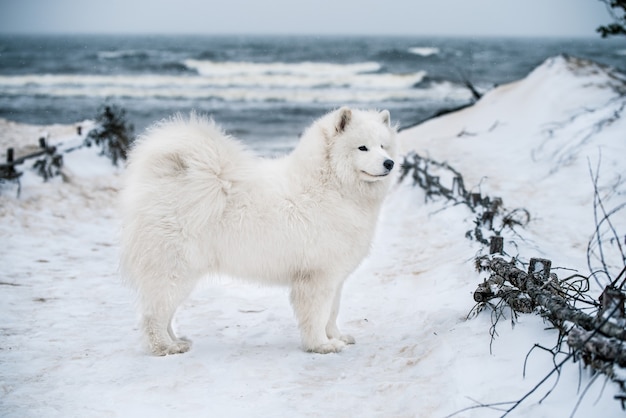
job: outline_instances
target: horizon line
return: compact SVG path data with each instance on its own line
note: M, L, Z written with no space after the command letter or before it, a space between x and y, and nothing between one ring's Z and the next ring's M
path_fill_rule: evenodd
M357 37L416 38L491 38L518 39L522 38L529 39L597 39L602 40L621 39L623 38L602 38L599 33L591 34L455 34L381 33L370 34L360 33L298 33L276 32L176 32L169 33L163 32L91 32L81 31L71 32L53 31L5 32L0 30L0 36L108 36L131 37L135 36L160 37L222 37L231 36L254 37L322 37L328 38L349 37Z

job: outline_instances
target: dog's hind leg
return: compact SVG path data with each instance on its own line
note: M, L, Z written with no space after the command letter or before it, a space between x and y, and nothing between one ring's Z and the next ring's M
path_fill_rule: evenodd
M173 331L171 323L177 308L193 289L195 282L189 283L171 280L168 284L167 289L161 289L149 295L144 295L142 306L143 316L142 322L144 333L147 338L150 350L155 355L160 356L187 352L190 348L191 344L189 340L178 338Z
M336 291L335 286L319 277L305 275L293 281L290 298L292 305L300 327L303 349L310 352L315 352L323 354L341 351L347 343L339 339L327 337L326 327L333 308L334 300Z

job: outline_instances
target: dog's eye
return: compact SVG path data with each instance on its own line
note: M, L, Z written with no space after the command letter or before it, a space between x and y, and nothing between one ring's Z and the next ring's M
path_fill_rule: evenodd
M380 149L385 149L384 145L382 143L380 147L382 148Z
M365 146L360 146L358 149L361 151L368 151L368 148Z

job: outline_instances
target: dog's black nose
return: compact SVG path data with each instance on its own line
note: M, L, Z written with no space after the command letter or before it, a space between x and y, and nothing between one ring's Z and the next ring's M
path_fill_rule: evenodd
M386 169L390 171L394 166L394 161L389 159L388 159L384 161L383 165Z

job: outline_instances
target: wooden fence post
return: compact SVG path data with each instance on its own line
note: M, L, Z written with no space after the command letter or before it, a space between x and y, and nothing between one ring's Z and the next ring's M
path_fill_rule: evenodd
M493 222L495 214L493 211L488 210L484 212L483 213L480 220L481 224L487 229L489 230L493 230Z
M490 254L494 254L496 253L503 254L503 237L501 236L492 236L490 242Z
M551 261L546 259L536 258L531 258L529 263L528 274L530 275L539 274L543 279L548 280L550 276Z
M470 196L470 206L473 208L477 207L480 203L482 199L481 194L479 193L471 193Z

